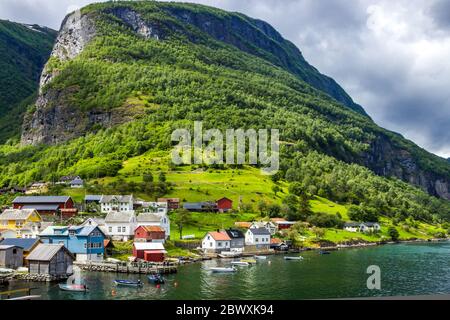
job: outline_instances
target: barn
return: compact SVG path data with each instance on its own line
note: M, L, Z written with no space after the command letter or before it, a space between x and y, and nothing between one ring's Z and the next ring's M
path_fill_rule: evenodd
M157 226L139 226L135 231L134 237L136 242L164 242L165 240L165 233L163 229L161 227Z
M164 261L165 255L167 253L162 243L156 242L135 242L133 245L133 256L140 259L151 262L160 262Z
M230 199L225 197L216 201L218 211L221 212L227 212L231 210L232 208L233 201Z
M74 202L70 196L19 196L14 199L12 203L14 209L34 209L38 211L42 215L54 215L58 213L61 209L74 209Z

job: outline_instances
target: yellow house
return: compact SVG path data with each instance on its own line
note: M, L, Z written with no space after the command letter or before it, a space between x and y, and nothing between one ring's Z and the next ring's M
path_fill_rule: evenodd
M42 219L38 212L34 209L6 209L0 216L0 229L7 229L15 231L18 238L22 237L21 236L21 230L25 225L29 226L30 225L34 225L39 226L42 221Z

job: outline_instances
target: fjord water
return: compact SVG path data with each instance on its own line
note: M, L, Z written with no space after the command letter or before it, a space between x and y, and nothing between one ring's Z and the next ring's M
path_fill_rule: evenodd
M205 299L292 299L337 298L419 295L445 293L450 295L450 242L388 245L375 247L334 251L329 255L320 255L316 252L306 252L302 254L304 261L285 261L282 255L271 256L266 260L258 261L256 266L239 268L236 274L213 274L205 269L214 266L226 266L230 260L208 261L187 265L180 267L178 274L167 276L167 282L159 288L148 283L145 276L108 273L83 273L91 292L86 293L73 293L60 291L56 284L42 284L18 282L10 284L9 289L29 287L38 288L32 294L41 294L43 299ZM378 265L381 269L381 291L367 289L366 281L369 276L366 272L369 265ZM141 279L144 283L143 288L116 288L112 281L117 278L128 279Z

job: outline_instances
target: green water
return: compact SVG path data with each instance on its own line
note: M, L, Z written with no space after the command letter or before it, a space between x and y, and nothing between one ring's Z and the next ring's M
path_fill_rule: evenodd
M228 265L225 260L210 261L182 266L177 274L166 277L167 282L159 288L146 282L146 276L87 272L82 274L91 290L87 293L72 293L60 291L56 284L44 284L16 282L1 290L31 287L38 288L32 294L40 294L45 299L219 299L297 299L320 298L340 298L382 296L417 295L445 293L450 294L450 242L427 244L404 244L335 251L330 255L320 255L316 252L308 252L301 254L305 259L301 261L285 261L282 256L271 256L266 260L258 261L257 265L250 267L240 267L236 274L214 274L207 270L208 267ZM381 269L381 290L368 290L366 284L367 277L366 270L369 265L378 265ZM127 288L115 287L113 280L117 278L124 279L141 279L144 283L143 288Z

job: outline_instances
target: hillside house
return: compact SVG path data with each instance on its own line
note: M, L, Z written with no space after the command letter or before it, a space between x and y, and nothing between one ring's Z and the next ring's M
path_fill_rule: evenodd
M15 232L17 238L22 238L21 230L23 230L25 226L27 226L32 229L38 231L40 223L43 221L40 215L37 210L33 209L6 209L0 216L0 228L4 229L8 229Z
M271 221L261 221L257 222L253 222L250 226L249 229L252 229L265 228L269 231L271 235L274 235L277 231L277 225Z
M344 230L351 232L360 232L364 233L371 232L377 232L381 230L381 227L379 223L375 222L365 222L359 223L353 222L349 222L344 224Z
M180 207L180 199L178 198L158 198L157 200L158 202L162 202L167 203L167 206L169 210L173 210L181 208Z
M234 229L228 229L221 231L226 233L230 239L230 251L234 251L241 252L244 250L245 242L245 236L240 230Z
M52 226L45 229L40 235L41 241L46 244L63 244L67 250L69 250L75 257L76 261L100 261L104 259L104 244L105 236L99 228L95 226Z
M223 251L230 251L231 245L231 239L226 232L208 232L205 236L202 241L202 248L204 252L209 253L219 253Z
M168 215L163 213L141 213L141 214L137 216L137 226L159 226L164 230L166 239L169 239L170 235L170 220Z
M257 250L258 249L268 249L270 248L271 240L271 235L270 231L266 228L262 227L258 228L249 228L245 234L245 244L248 246L255 246Z
M70 188L83 188L84 184L83 178L82 180L78 175L77 177L70 181L69 184Z
M232 210L232 206L233 202L231 199L225 197L216 201L217 210L220 212L228 212Z
M127 241L133 238L134 234L137 224L136 216L134 211L120 212L114 211L108 213L105 219L105 226L107 231L107 235L114 240Z
M40 215L58 215L61 209L76 209L73 201L70 196L19 196L13 200L13 209L34 209L38 211Z
M62 244L39 244L29 255L26 259L29 266L29 274L44 274L56 277L66 277L72 273L73 262L75 258L71 252Z
M138 226L135 231L134 236L134 241L137 242L159 242L164 243L165 241L165 234L164 229L163 229L159 226Z
M117 212L127 212L134 211L134 206L133 208L134 202L132 195L102 195L100 200L101 212L104 213L109 213L114 211Z

